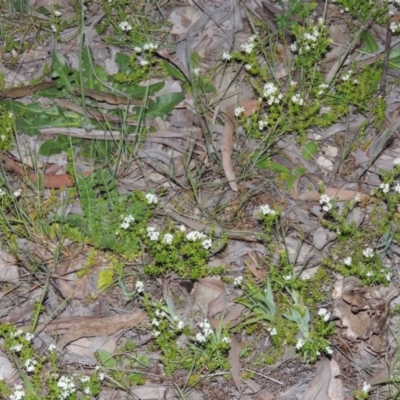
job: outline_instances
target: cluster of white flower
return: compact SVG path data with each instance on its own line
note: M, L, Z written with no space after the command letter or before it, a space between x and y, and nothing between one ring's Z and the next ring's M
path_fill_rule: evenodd
M304 103L304 99L302 98L301 98L300 94L297 94L291 97L292 102L300 105L301 107Z
M353 259L349 256L347 257L343 260L343 263L348 266L351 266L352 260Z
M13 196L16 198L20 197L22 192L21 189L17 189L19 190L14 191Z
M16 344L10 347L11 350L17 352L15 353L19 353L22 350L23 346L20 342L19 344Z
M264 85L263 95L267 100L268 105L277 104L279 104L280 100L283 98L283 94L281 93L276 96L275 95L278 90L278 88L274 83L270 82L269 82Z
M50 25L52 32L56 33L57 31L57 29L55 25L53 24Z
M269 205L267 204L260 206L260 210L263 215L276 215L276 211L271 209Z
M246 53L249 54L252 52L255 46L254 40L255 42L256 36L254 35L250 37L247 42L241 45L241 50Z
M129 215L125 217L123 221L120 225L121 228L124 229L128 229L130 225L131 222L134 222L134 217L131 215Z
M318 312L318 315L322 317L323 317L324 321L328 321L329 320L331 315L326 308L320 308Z
M299 338L295 346L296 349L299 350L302 348L305 343L303 339Z
M142 48L138 46L135 46L133 50L137 53L141 53L142 52Z
M365 248L362 252L363 256L367 258L372 258L374 255L374 250L372 248L369 247Z
M373 276L373 272L372 271L368 271L366 274L367 277L372 277Z
M157 241L159 237L160 233L161 232L156 231L156 228L154 227L147 227L147 234L148 238L152 241Z
M307 32L305 32L301 40L301 44L297 42L292 43L290 46L292 52L297 52L302 55L303 51L303 50L310 51L311 49L316 47L319 38L321 34L320 29L323 24L323 20L321 17L318 21L319 25L318 26L314 26L312 31L311 33Z
M158 44L154 43L150 43L152 42L144 44L143 49L146 51L150 51L158 49Z
M387 272L386 276L385 276L387 281L390 282L391 280L391 273L389 272ZM380 272L383 273L386 271L383 269L381 269Z
M332 206L331 199L328 195L324 194L322 194L320 198L319 202L322 206L323 211L328 212L332 209Z
M146 60L142 60L144 59L140 60L140 64L141 66L145 66L149 64L150 63Z
M27 359L24 365L27 372L32 372L34 371L37 364L37 361L33 359Z
M350 69L350 70L347 71L345 75L342 76L342 80L344 81L348 81L350 79L353 72L354 71Z
M235 116L238 117L242 114L244 113L245 109L242 107L236 107L234 111Z
M59 10L55 10L54 13L54 14L56 17L60 17L61 16L61 12Z
M364 382L363 387L362 389L363 393L368 393L371 388L371 385L366 382Z
M144 282L140 281L137 281L135 285L135 289L138 293L142 293L144 290Z
M288 274L290 275L283 276L283 279L286 281L290 281L292 279L292 275Z
M277 331L275 327L273 328L269 328L271 327L267 328L267 330L270 335L271 336L275 336L277 335Z
M201 322L199 325L202 330L202 332L197 333L196 338L197 341L201 342L201 343L206 341L208 336L212 335L213 333L213 331L210 324L209 324L207 320L204 320L204 322Z
M380 186L379 186L383 193L388 193L390 188L388 183L381 183Z
M186 232L186 227L184 225L180 225L179 228L180 231L182 232Z
M222 55L222 59L228 61L232 60L231 59L231 55L226 51L224 51Z
M400 22L393 21L390 23L390 27L389 27L392 33L398 33L400 30Z
M173 235L169 233L165 233L167 234L164 234L162 242L163 243L170 245L172 244L173 240Z
M55 344L50 344L48 348L48 350L49 352L56 351L57 348Z
M118 24L120 25L118 25L121 30L127 32L132 30L132 27L127 21L123 21Z
M76 388L75 385L71 379L63 375L59 380L57 384L57 387L61 389L62 391L59 396L59 399L63 400L66 399L72 394L76 392Z
M200 232L196 231L191 231L193 232L189 232L186 236L186 240L194 242L192 241L202 240L202 247L207 250L211 248L212 246L212 241L211 239L207 239L207 236L204 234Z
M318 88L320 89L317 94L320 95L322 95L324 92L329 86L328 84L323 83L319 85Z
M263 119L258 122L259 126L259 130L262 131L267 126L269 122L267 117L264 117Z
M243 67L248 71L250 71L252 69L252 65L251 64L247 64Z
M243 280L243 276L238 276L234 278L234 283L233 281L234 286L239 286L241 285Z
M394 165L396 166L400 165L400 158L395 158L393 162Z
M25 395L25 393L22 389L22 385L15 385L14 389L14 393L9 396L9 399L12 400L20 400L24 399Z
M225 343L230 343L231 341L232 340L228 337L226 336L222 338L222 342Z
M158 199L157 196L151 193L147 193L145 196L146 199L148 204L156 204L158 203Z
M325 352L329 355L332 355L333 353L333 351L329 346L325 348Z

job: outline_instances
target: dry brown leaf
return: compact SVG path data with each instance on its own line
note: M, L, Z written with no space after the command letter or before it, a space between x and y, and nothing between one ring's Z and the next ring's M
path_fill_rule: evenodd
M245 264L247 268L253 275L256 279L263 280L265 279L267 274L266 271L261 271L256 268L256 266L246 260L245 259Z
M228 357L231 366L230 370L233 381L240 394L242 394L241 388L240 371L240 354L242 346L237 336L232 334L231 339L231 344Z
M352 190L336 188L325 188L325 194L329 196L330 198L335 199L339 201L343 201L352 200L358 195L361 201L365 200L368 196L367 194L360 192ZM309 201L320 201L321 193L315 190L305 193L304 193L295 197L296 200Z
M250 116L253 112L257 110L259 106L259 102L256 100L250 100L246 101L243 101L236 105L229 106L226 112L225 125L224 133L221 138L220 148L221 152L223 168L227 179L233 191L238 191L237 183L235 182L236 178L235 174L233 170L232 159L233 139L236 126L235 107L244 107L244 116Z
M78 322L69 328L57 344L58 351L62 351L67 344L73 341L83 337L108 336L113 335L121 329L128 329L137 326L146 318L146 312L136 312L131 314L115 315L110 317L98 318L86 318Z

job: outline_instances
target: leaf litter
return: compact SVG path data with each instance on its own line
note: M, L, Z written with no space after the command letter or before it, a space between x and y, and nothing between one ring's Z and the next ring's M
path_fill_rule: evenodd
M114 93L96 88L74 89L71 94L85 99L85 106L59 96L54 99L60 114L71 111L82 117L89 117L99 123L138 126L140 119L128 119L135 105L144 110L154 103L152 115L166 117L172 113L171 120L183 110L174 129L162 129L154 120L141 148L137 145L139 133L125 135L120 129L95 129L91 126L60 128L50 119L37 130L42 135L65 135L82 139L132 143L139 168L118 175L119 183L130 181L124 189L162 187L168 191L163 211L171 218L195 230L229 231L230 244L224 250L215 254L213 262L229 266L236 275L248 269L256 280L264 281L269 272L250 256L253 250L265 257L270 249L252 246L238 236L241 231L258 240L259 228L252 220L257 207L265 203L295 204L298 210L285 216L291 225L284 233L282 248L286 249L297 276L303 277L318 273L322 253L328 255L337 237L332 236L321 239L328 231L320 229L317 211L307 204L322 200L318 183L331 180L312 158L308 160L302 156L301 147L293 140L278 141L275 146L296 167L304 167L305 173L295 179L290 193L286 194L274 184L265 184L274 176L266 174L247 180L241 175L245 166L238 163L239 144L247 141L239 131L234 113L235 107L244 107L244 116L249 117L258 110L259 100L244 98L235 93L229 106L221 107L220 117L216 112L211 130L211 140L193 104L193 99L184 98L173 89L157 99L157 93L147 93L144 100L138 100L126 93ZM342 370L363 362L366 369L390 353L390 304L398 294L394 286L371 288L352 278L338 277L333 293L332 315L339 329L337 347L342 343L349 351L338 352L331 359L323 358L303 376L299 372L303 360L288 358L287 367L279 368L287 361L282 360L261 372L266 376L270 374L286 385L275 385L270 395L271 382L256 375L246 383L246 364L241 355L247 346L245 333L232 334L229 354L230 372L234 385L228 392L221 389L225 382L217 380L201 384L202 398L245 398L252 384L259 399L265 398L328 399L344 399L352 390L363 387L341 379ZM94 346L84 338L116 337L114 344L140 334L148 328L149 321L136 300L124 302L122 293L115 289L96 294L94 302L101 300L113 306L112 316L96 316L96 309L89 310L85 303L91 296L97 272L95 267L86 280L68 272L69 260L56 260L49 291L62 311L59 316L50 312L48 321L37 326L38 337L50 334L56 338L59 351L71 349L73 345L99 350L102 345ZM203 1L179 8L169 7L170 33L180 38L175 54L158 52L179 67L179 71L189 82L197 67L208 73L220 49L230 50L247 40L250 30L244 17L247 12L267 19L271 32L276 32L276 17L285 13L283 9L269 2L248 1L245 6L240 2ZM353 201L357 196L361 202L374 202L374 186L381 183L379 173L382 169L389 170L400 152L398 139L392 136L398 127L396 111L388 109L383 128L367 147L354 149L351 153L359 187L346 188L342 183L324 186L324 193L338 202ZM1 250L0 279L13 287L1 291L2 317L6 317L12 306L22 308L7 318L28 328L29 316L35 302L44 292L36 290L24 273L24 261L47 264L53 256L53 250L40 250L40 238L31 238L30 257L19 255L19 275L16 260ZM198 278L186 296L191 306L184 312L188 316L200 310L215 330L220 326L236 327L246 312L245 308L234 301L241 293L219 278ZM23 64L18 74L5 67L5 81L10 87L0 92L0 99L24 99L28 104L43 91L57 87L54 81L17 87L18 82L29 82L34 78L30 69ZM354 113L349 121L342 121L321 132L310 132L310 137L336 148L344 133L357 131L365 121L364 115ZM235 193L222 210L223 218L205 220L203 199L208 192L216 193L206 182L228 186ZM163 379L160 371L157 379L149 374L143 386L130 389L131 395L140 398L176 398L177 392L171 382ZM74 182L65 170L51 175L44 156L42 172L32 169L28 174L31 183L40 180L43 188L74 187ZM332 80L342 60L342 46L348 45L352 35L343 26L344 36L331 35L339 51L326 57L326 82ZM28 161L18 152L13 153L16 158L2 151L1 158L13 185L26 175ZM237 203L242 193L254 185L261 185L265 191L239 208ZM355 63L359 66L376 61L386 49L379 41L378 50L370 54L360 54ZM86 31L96 54L102 51L92 29L103 17L102 13ZM72 68L78 64L76 45L72 44L63 53ZM13 379L16 371L4 356L1 372L7 381ZM184 196L197 172L200 178L194 187L199 194L196 199ZM286 62L272 66L282 79L287 75ZM165 296L158 280L153 280L154 295L161 299ZM174 278L180 283L180 277L166 278L162 284L172 288ZM337 17L339 10L328 8L328 16ZM35 159L37 147L24 150ZM27 51L21 61L28 64L31 56ZM84 167L84 158L76 158L77 167ZM191 57L196 51L201 61L196 64ZM221 87L219 92L231 95L228 87ZM259 346L259 354L268 350L268 346ZM110 52L116 54L116 46L108 45ZM83 174L88 176L93 171L82 168ZM304 241L304 232L309 232L311 236ZM292 381L305 381L301 387ZM89 248L83 245L80 251L87 252ZM79 357L74 361L80 369ZM177 212L177 203L184 212ZM332 157L332 166L338 160ZM69 248L72 254L78 249Z

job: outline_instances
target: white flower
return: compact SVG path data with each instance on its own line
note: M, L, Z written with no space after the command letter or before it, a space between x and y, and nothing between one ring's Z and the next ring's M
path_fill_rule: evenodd
M252 69L252 68L251 64L247 64L243 67L248 71Z
M197 231L192 231L187 234L186 237L188 241L193 241L206 239L206 235Z
M128 31L132 30L132 26L126 21L123 21L119 23L118 27L123 31L129 32Z
M186 227L184 225L180 225L179 228L179 229L181 232L185 232L186 231Z
M169 233L165 233L163 238L162 243L166 243L165 244L171 245L173 241L173 235Z
M322 18L318 18L318 24L321 25L324 23L324 19Z
M243 280L243 276L239 276L235 277L233 282L234 286L239 286L241 285Z
M241 45L241 50L246 53L249 54L252 52L255 46L255 44L251 41L252 42L248 42Z
M0 187L0 196L2 196L6 195L6 192L2 189Z
M231 55L226 51L224 51L222 55L222 59L228 61L232 60L231 59Z
M303 341L301 338L299 338L295 346L296 349L299 350L303 347L304 343L304 339Z
M14 191L13 196L17 198L21 196L21 189L17 189L19 190Z
M10 111L8 114L9 119L10 118L13 118L14 116L13 112Z
M363 393L368 393L371 388L371 385L366 382L364 382L362 390Z
M259 121L259 130L264 130L264 129L268 124L269 122L267 117L265 117L265 118Z
M52 31L55 32L57 32L57 29L55 25L54 24L50 24L52 25L50 26Z
M37 361L33 359L27 359L24 365L27 372L33 372L35 369L36 364L37 366Z
M268 204L265 204L260 206L260 210L263 215L276 215L276 211L272 210Z
M144 43L143 49L146 50L153 51L151 50L156 50L158 48L158 44L150 43L146 43L145 45Z
M136 53L141 53L142 49L141 47L137 46L136 47L135 45L134 50Z
M357 193L353 199L353 200L355 203L359 203L361 201L360 197L361 196Z
M0 139L1 141L5 141L6 139L6 137L3 133L1 136L0 134Z
M56 17L60 17L61 16L61 12L59 10L55 10L54 13L54 14Z
M90 387L85 387L87 388L83 388L85 389L83 390L85 394L90 395L92 394L91 391Z
M293 103L298 103L296 104L303 105L304 103L304 99L300 97L300 94L297 94L293 96L292 95L291 99Z
M331 202L331 198L327 195L326 194L322 194L320 197L320 201L319 199L320 204L324 204L325 203L327 204Z
M318 315L323 317L324 321L328 321L329 320L331 315L326 308L320 308L318 312Z
M160 323L156 318L153 318L152 322L150 323L154 326L157 326L158 327Z
M389 184L387 183L381 183L380 186L379 186L383 193L388 193L389 191Z
M82 376L80 379L81 382L84 383L88 382L90 381L90 377L85 375L86 376Z
M289 273L289 275L287 275L283 277L285 281L288 281L292 279L292 277Z
M310 276L307 274L303 274L301 277L302 280L305 281L310 279Z
M275 336L277 335L277 331L275 327L273 328L267 328L268 333L269 331L270 336Z
M397 183L395 187L394 186L394 190L396 193L400 193L400 183Z
M201 333L200 332L196 334L196 340L201 343L205 342L206 341L206 337Z
M152 334L154 338L156 338L162 333L159 331L153 331Z
M389 283L391 280L391 273L387 273L386 275L386 279Z
M297 85L297 82L295 81L290 81L290 86L291 86L293 87Z
M348 256L349 257L346 257L343 261L344 264L348 266L351 266L352 261L352 257Z
M140 281L137 281L135 285L135 288L138 293L142 293L144 290L144 282Z
M368 271L366 274L367 277L369 277L373 276L373 272L372 271Z
M374 250L372 248L368 247L362 251L362 253L364 256L364 257L368 258L372 258L374 255Z
M57 348L55 344L50 344L48 348L48 350L49 352L56 351Z
M264 88L263 93L264 97L268 98L270 96L274 97L273 96L278 90L278 88L274 85L275 84L271 82L264 84Z
M25 335L25 339L30 342L31 341L34 339L35 335L29 332L28 331Z
M230 343L231 341L232 340L228 337L226 336L222 338L222 342L225 343Z
M393 163L395 166L400 165L400 158L395 158L393 162Z
M14 393L13 394L9 396L9 400L20 400L24 399L25 395L25 393L22 389L22 385L15 385L14 389Z
M104 373L99 373L98 377L100 381L103 381L105 376Z
M149 64L150 63L146 60L141 60L140 63L141 66L145 66Z
M19 352L22 350L23 346L22 344L17 344L9 348L12 350L18 353Z
M161 232L157 232L155 227L148 227L147 230L147 234L148 238L152 241L157 241L159 237L160 233Z
M124 229L128 229L130 225L131 222L134 222L134 217L131 215L129 215L125 217L123 221L120 225L120 228Z
M297 50L297 43L295 42L291 44L290 47L290 48L292 52L296 52Z
M157 204L158 202L158 200L157 196L151 193L147 193L145 196L146 200L147 200L148 204Z
M58 388L62 389L62 393L61 394L60 399L67 399L70 395L76 391L75 385L71 379L65 376L61 376L61 377L58 382L57 385Z
M244 113L245 109L242 107L236 107L234 111L235 116L238 117L243 113Z
M184 327L184 323L181 319L180 321L178 321L177 325L177 329L182 330Z
M212 240L210 239L205 239L202 243L202 247L207 250L211 248L212 246Z
M325 348L325 352L329 355L332 355L333 351L329 346Z

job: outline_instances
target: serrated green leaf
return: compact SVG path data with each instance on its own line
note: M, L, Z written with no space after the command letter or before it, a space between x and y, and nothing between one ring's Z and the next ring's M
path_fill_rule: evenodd
M375 39L371 34L369 31L363 30L360 35L361 40L362 40L364 45L361 49L360 51L371 54L372 53L376 52L379 48L379 46Z
M147 86L132 85L120 84L114 84L114 88L123 93L132 97L136 99L143 99L147 96L152 96L159 91L165 86L165 82L160 82Z
M100 360L103 365L103 366L111 368L112 367L116 367L116 362L113 357L113 354L105 350L99 350L98 353Z
M318 152L318 147L316 143L314 142L309 142L301 149L301 153L304 158L304 159L308 161L312 159L314 155Z
M70 148L71 144L78 144L82 140L74 138L70 138L64 135L58 135L57 140L51 140L53 139L48 140L42 144L39 150L39 154L43 155L48 157L52 155L61 153L62 151L66 151Z
M170 63L166 61L163 61L163 65L169 76L173 78L181 81L186 82L186 78L185 76L180 70Z
M51 77L58 79L58 87L66 90L71 92L73 89L72 81L76 80L74 76L74 72L78 72L77 71L69 67L67 63L65 58L57 51L53 51L53 63L52 65L53 69Z
M176 93L168 93L158 97L156 102L152 102L152 101L148 103L148 108L146 114L147 117L154 118L158 116L165 120L169 113L171 113L177 104L178 104L182 101L184 97L183 93L180 92Z
M117 64L119 73L124 73L124 74L132 72L132 70L130 66L130 58L128 55L121 53L117 53L115 56L115 63Z

